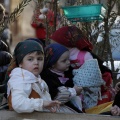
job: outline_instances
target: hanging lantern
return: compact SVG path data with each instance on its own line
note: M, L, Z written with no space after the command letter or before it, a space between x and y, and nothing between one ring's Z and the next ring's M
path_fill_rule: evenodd
M70 6L62 7L63 10L65 15L69 21L70 20L72 22L90 22L96 20L101 20L105 17L106 13L106 11L105 7L101 4L93 4L89 5L85 5L75 6Z

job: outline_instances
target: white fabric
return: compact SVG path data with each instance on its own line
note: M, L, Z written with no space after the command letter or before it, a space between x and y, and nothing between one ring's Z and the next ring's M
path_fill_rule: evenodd
M73 88L68 88L68 90L71 94L71 97L77 96L75 95L77 94L75 89Z
M82 101L80 97L81 96L75 96L71 98L70 102L76 107L80 110L82 111L82 106L83 108L82 103Z
M101 93L100 95L101 89L101 87L100 86L105 84L104 80L102 78L101 72L99 68L98 63L96 59L92 59L90 60L86 60L85 62L79 69L73 70L73 75L74 75L73 79L74 85L83 87L84 104L85 109L86 108L89 108L94 106L97 105L98 99L102 98L101 97Z
M17 68L13 69L10 75L10 78L8 82L8 89L7 91L8 97L11 91L12 101L12 106L15 111L19 113L28 112L33 112L34 110L39 111L43 111L43 100L50 101L51 101L51 98L49 93L48 92L48 87L46 83L40 78L40 75L38 78L34 76L35 75L30 72L26 70L20 68ZM29 98L30 92L31 94L32 89L36 91L40 96L42 98L33 99L35 98Z
M78 97L76 91L74 88L68 88L68 90L71 94L71 97L70 102L76 107L80 110L82 111L82 101L79 95Z

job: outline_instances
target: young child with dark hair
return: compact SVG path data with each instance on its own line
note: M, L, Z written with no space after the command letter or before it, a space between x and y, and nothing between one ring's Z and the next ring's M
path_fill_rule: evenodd
M15 47L13 59L12 58L11 64L9 67L9 76L10 78L8 82L7 92L8 96L8 102L9 108L10 110L14 110L19 113L29 113L35 111L46 111L56 112L58 105L59 107L60 102L56 101L52 101L50 95L48 91L48 87L44 80L42 80L39 74L40 74L43 68L44 60L44 54L43 49L41 45L35 41L32 41L32 39L30 40L26 40L18 43L16 47Z
M82 90L82 87L80 87L74 86L72 79L73 78L67 78L64 73L64 72L68 70L70 65L69 56L69 50L65 47L62 45L55 43L53 44L51 44L46 47L45 52L46 56L45 57L45 68L42 73L41 76L46 82L49 88L49 91L51 96L53 100L57 99L58 100L62 103L70 107L78 112L81 112L82 110L82 104L80 98L78 102L78 103L73 104L71 101L71 99L77 99L77 95L81 95L80 94Z

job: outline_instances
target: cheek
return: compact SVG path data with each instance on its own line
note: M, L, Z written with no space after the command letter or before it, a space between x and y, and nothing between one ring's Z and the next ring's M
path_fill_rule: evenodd
M66 64L61 64L58 66L61 70L66 68Z
M31 70L31 68L32 64L26 63L24 64L22 64L22 68L27 70Z
M44 62L40 62L42 63L39 63L40 68L43 68L44 64Z

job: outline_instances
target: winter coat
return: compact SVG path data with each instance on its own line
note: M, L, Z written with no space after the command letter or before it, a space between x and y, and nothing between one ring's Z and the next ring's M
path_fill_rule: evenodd
M12 56L8 51L8 47L1 39L0 41L0 85L3 83L7 69L10 62L12 58Z
M51 98L49 93L48 92L48 87L46 83L42 80L40 76L39 77L35 77L32 73L26 70L20 68L16 68L11 71L10 78L8 82L8 90L7 88L8 97L9 97L11 93L11 101L10 103L10 98L9 98L8 98L9 108L11 103L12 107L15 111L19 113L28 112L39 111L43 111L43 101L51 101ZM40 96L36 98L33 97L29 98L32 90L33 90ZM17 81L16 79L17 77Z
M45 80L44 81L47 83L49 90L49 92L51 96L52 100L54 100L59 93L58 87L62 87L63 86L67 88L71 87L69 88L72 88L74 85L72 79L69 79L69 80L64 83L66 84L61 83L59 79L60 76L61 78L61 76L57 74L52 72L48 69L44 69L41 74L41 78ZM79 108L77 108L69 101L64 104L69 107L78 112L82 112L81 111L77 109ZM69 77L69 73L66 73L65 76L66 79L68 75Z

